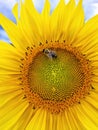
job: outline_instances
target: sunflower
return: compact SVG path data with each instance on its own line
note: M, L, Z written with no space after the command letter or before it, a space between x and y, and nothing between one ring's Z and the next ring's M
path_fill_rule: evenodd
M15 5L12 11L17 21L16 24L11 21L0 13L0 23L9 36L11 43L9 44L0 40L0 129L3 130L98 130L98 14L86 22L82 5L82 0L79 1L77 5L74 0L70 0L67 4L62 0L59 3L52 13L50 13L50 4L48 0L45 0L45 4L43 9L41 13L36 10L33 4L32 0L25 0L23 3L21 2L20 18L18 18L18 4Z

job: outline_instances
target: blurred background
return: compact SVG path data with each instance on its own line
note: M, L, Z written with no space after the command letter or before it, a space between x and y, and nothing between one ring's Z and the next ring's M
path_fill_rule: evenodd
M15 4L16 3L18 2L19 4L19 0L0 0L0 13L1 13L10 19L14 22L16 22L16 21L11 11L13 7ZM85 19L86 21L93 16L97 14L98 14L98 0L83 0L83 5L85 13ZM44 2L46 0L33 0L35 6L38 11L41 12L42 8L43 8ZM9 42L8 36L7 35L5 31L3 30L1 26L0 27L0 40L6 41ZM59 0L50 0L51 6L51 13L52 11L56 6L58 4ZM67 3L69 0L66 0ZM75 1L78 2L78 0Z

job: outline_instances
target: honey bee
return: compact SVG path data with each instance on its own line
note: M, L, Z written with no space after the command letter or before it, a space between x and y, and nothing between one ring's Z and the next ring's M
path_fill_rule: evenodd
M43 49L44 54L51 59L57 58L56 52L51 50L52 49Z

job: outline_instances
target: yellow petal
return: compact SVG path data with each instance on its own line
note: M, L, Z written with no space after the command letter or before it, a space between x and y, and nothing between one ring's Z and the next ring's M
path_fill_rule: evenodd
M21 29L22 31L23 29L24 35L29 42L31 42L31 44L39 45L40 42L42 42L42 38L41 35L42 37L41 23L41 19L40 15L35 8L33 3L32 0L26 0L23 2L25 3L21 5L20 19L19 24L21 25L19 25Z
M0 111L2 114L5 114L5 112L7 112L8 109L7 108L6 105L10 106L9 105L13 105L13 103L16 103L14 101L16 101L18 98L22 98L23 97L22 92L19 89L18 91L14 91L9 93L4 93L4 94L2 94L0 93ZM14 87L16 88L17 86L15 85ZM5 108L5 112L3 112ZM16 99L16 100L15 99ZM6 110L7 109L7 110ZM3 112L3 113L2 112Z
M20 32L17 26L17 25L7 18L1 14L0 15L0 23L1 25L7 33L11 41L15 47L23 49L25 46L25 44L27 48L26 40L25 42L24 38Z
M41 22L42 26L41 24L42 29L41 27L42 31L43 37L44 43L45 41L50 39L50 24L49 26L50 22L50 5L49 0L45 0L45 4L41 14L42 24Z
M2 42L0 42L0 55L1 53L0 58L0 74L20 74L19 70L20 72L20 59L22 58L16 48L10 44Z
M50 14L50 5L49 0L45 0L45 4L41 14L42 14L45 19L47 19L47 18Z
M0 75L0 96L1 94L4 95L8 94L12 92L14 93L15 92L18 93L16 92L21 91L21 86L18 84L20 84L19 77L21 76L17 75L10 75L4 74L6 75ZM7 97L7 99L8 99L8 98ZM3 103L4 103L4 102L3 101Z
M85 114L81 106L82 105L77 105L74 107L74 111L76 115L77 116L79 121L81 122L84 127L84 129L90 130L95 129L93 130L97 130L98 127L94 124L90 118L86 115Z
M69 36L66 36L68 41L71 42L76 38L76 36L79 32L82 27L83 27L84 23L84 11L82 5L82 0L80 0L74 11L72 16L70 16L70 19L68 27L67 34ZM65 16L66 18L66 15Z
M96 89L93 91L98 92L98 82L92 82L92 86ZM97 78L98 76L98 70L97 72ZM96 73L95 72L95 74L96 74Z
M46 114L46 129L48 130L52 130L53 128L53 123L52 114L48 112Z
M19 130L26 129L26 128L28 124L32 118L32 115L33 117L36 112L36 110L31 109L34 107L32 105L28 105L24 111L21 115L20 118L16 121L18 122L15 122L11 128L12 129L18 130L19 128Z
M14 15L16 19L17 22L19 18L18 17L18 3L16 3L13 8L12 11L12 12Z
M69 130L70 128L70 124L67 119L67 111L66 111L61 114L61 118L59 117L57 118L60 118L60 122L61 121L59 129L62 128L62 130ZM61 124L62 124L62 125L61 126Z
M94 92L91 92L90 95L85 98L86 101L90 104L96 109L98 110L98 93Z
M33 117L32 118L26 129L29 130L33 129L31 130L35 129L33 130L40 130L38 129L42 130L46 130L45 129L46 122L45 124L46 120L46 112L40 109L38 110L37 111Z
M85 23L83 27L78 34L76 38L75 45L78 46L76 45L81 45L82 49L84 49L85 51L86 47L89 47L89 45L94 45L97 41L98 43L98 37L97 39L98 35L98 15L95 16Z
M84 125L82 123L76 115L76 113L74 107L75 107L74 105L71 109L70 107L70 111L73 115L74 121L76 125L76 126L79 130L81 127L82 130L85 129ZM79 103L78 105L80 105ZM76 103L76 105L77 105L77 104Z
M15 107L13 104L13 106L5 106L3 111L2 114L0 111L0 129L7 130L7 129L11 129L12 125L16 123L14 122L18 122L17 121L22 114L24 112L28 105L27 102L21 102L20 104L19 100L18 103L16 103ZM5 107L7 108L6 112L7 113L3 116L2 117L3 113L5 113ZM12 108L10 109L9 107L10 107ZM18 98L16 99L18 100Z
M79 33L78 37L79 36L81 36L80 40L83 40L81 39L85 38L90 35L91 37L91 34L97 31L98 31L98 15L95 16L86 22L86 23Z
M96 109L86 102L84 101L82 101L82 105L81 103L82 109L85 115L89 118L91 119L89 120L93 120L92 121L96 126L97 128L98 126L98 113L97 109Z
M79 128L83 129L84 129L84 128L81 122L78 120L72 107L70 107L68 112L69 114L69 122L74 122L70 124L72 127L72 129L81 129ZM72 125L73 123L73 127Z
M59 38L62 36L63 30L62 31L64 24L64 22L67 22L65 21L64 20L65 15L64 15L66 11L65 4L64 0L60 0L59 4L57 6L52 13L50 19L50 36L51 40L56 41L57 40L61 40Z

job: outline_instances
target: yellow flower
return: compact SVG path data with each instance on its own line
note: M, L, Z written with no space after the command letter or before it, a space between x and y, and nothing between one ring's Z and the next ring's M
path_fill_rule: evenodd
M79 1L77 6L74 0L70 0L68 4L64 4L64 0L60 0L59 4L57 6L51 14L50 11L50 5L48 0L45 1L44 7L41 13L38 13L33 4L31 0L25 0L24 3L21 3L20 18L18 18L18 7L17 3L13 9L13 13L17 21L16 24L11 21L1 14L0 15L0 23L1 25L7 33L12 43L10 44L0 41L0 129L3 130L98 130L98 15L97 15L85 23L84 18L84 12L82 6L82 0Z

